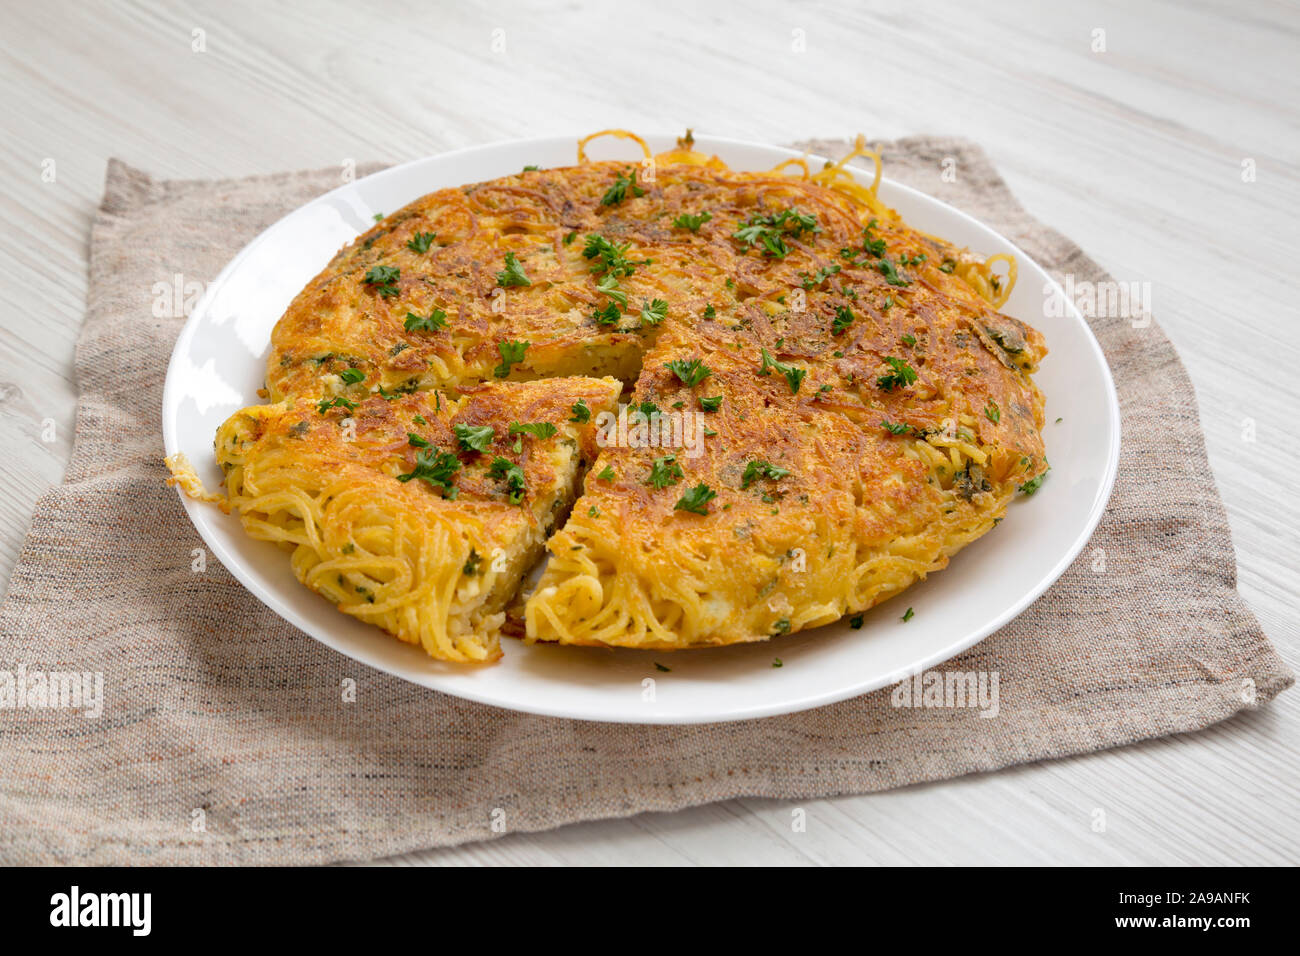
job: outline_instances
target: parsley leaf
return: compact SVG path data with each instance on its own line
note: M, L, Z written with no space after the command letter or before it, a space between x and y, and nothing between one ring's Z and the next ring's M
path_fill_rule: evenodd
M597 284L597 289L625 308L628 302L626 293L620 290L617 278L613 274L604 276Z
M445 497L453 499L457 496L457 490L451 483L460 466L460 462L453 454L435 449L417 451L415 468L409 473L396 476L398 480L405 483L415 479L422 480L432 485L443 489Z
M913 426L903 423L892 423L886 420L882 420L879 424L893 435L901 435L914 430Z
M708 502L715 498L717 493L711 489L706 483L701 483L696 486L687 490L674 505L674 510L681 510L703 515L708 515Z
M591 314L591 318L599 325L617 325L622 318L622 314L619 310L618 306L614 302L610 302L602 309L596 309Z
M428 317L423 317L408 311L403 327L408 331L435 331L446 328L448 324L445 311L434 307Z
M428 441L419 435L414 433L408 432L408 444L413 447L422 448L429 448L430 444Z
M1048 473L1047 471L1033 478L1019 486L1019 491L1027 497L1033 495L1042 485Z
M497 456L491 463L488 473L490 477L504 480L507 490L508 498L511 503L517 504L522 501L526 488L526 484L524 472L520 466L503 457Z
M710 212L706 211L699 214L681 214L674 220L673 224L675 228L679 228L686 229L693 232L697 232L702 225L713 218Z
M684 474L680 466L676 462L676 454L672 454L662 457L658 457L653 460L650 475L646 483L657 489L662 489L680 481Z
M877 265L878 270L885 278L890 285L903 287L911 284L911 281L897 271L892 262L886 258L882 258Z
M453 426L453 431L463 449L479 452L485 452L494 438L494 429L491 425L474 426L458 423Z
M557 429L554 424L547 422L523 423L511 422L508 428L508 434L512 435L523 434L529 434L539 439L547 439L556 434Z
M611 275L615 277L623 277L635 274L635 266L649 264L650 260L631 261L626 256L631 242L616 244L596 233L587 237L583 252L585 259L596 260L589 269L592 273L602 275Z
M673 372L682 383L689 387L694 387L711 375L711 370L698 357L689 361L682 359L675 360L665 364L665 368Z
M820 232L815 215L801 213L793 206L777 214L754 214L733 233L733 238L744 244L747 249L758 247L763 255L776 258L784 258L791 253L783 238L787 235L797 237L806 231Z
M500 287L523 286L530 286L531 282L525 273L514 252L507 252L504 259L505 269L497 274L497 282Z
M815 274L811 275L804 273L800 273L803 278L801 283L804 290L810 290L822 284L828 279L841 271L841 267L837 264L833 264L829 266L819 269Z
M531 343L527 341L508 341L498 343L498 351L502 358L502 362L493 370L496 378L505 378L510 374L512 366L523 361L525 353Z
M359 369L353 368L348 368L339 373L339 378L346 384L355 384L365 380L365 373Z
M917 373L905 360L893 357L885 357L885 361L892 369L891 374L878 377L877 386L886 391L890 391L897 387L905 387L916 381Z
M406 244L407 248L416 253L423 254L428 252L436 236L435 232L417 232L413 236Z
M617 204L624 200L629 187L635 196L639 197L645 195L645 190L636 184L637 170L630 170L630 176L620 175L602 197L601 204L608 206Z
M851 309L847 306L841 306L836 309L835 316L832 323L832 334L840 334L850 327L856 319Z
M641 325L656 326L662 322L667 313L668 305L666 301L657 298L648 303L644 303L640 311Z
M318 412L323 415L330 409L336 407L340 407L349 411L354 410L358 404L342 397L336 397L332 399L322 399L317 405Z
M614 469L610 466L607 466L596 476L598 480L611 481L616 477Z
M765 478L776 480L786 476L790 473L788 469L780 468L762 460L751 460L747 465L742 476L742 490L747 488L755 481Z
M700 397L699 403L702 410L706 412L715 412L721 407L723 396L720 395L711 397Z
M761 349L762 363L759 371L759 375L768 375L770 370L774 369L785 377L790 388L792 394L797 394L800 388L801 383L807 373L807 370L791 365L784 364L775 360L765 348Z
M374 266L365 273L364 281L383 297L389 297L396 296L399 291L396 284L400 276L400 268L388 266Z
M573 413L568 421L579 423L585 423L591 421L591 410L584 400L580 399L570 407Z
M990 400L987 405L984 411L985 416L992 422L996 424L1000 421L1000 410L997 404Z

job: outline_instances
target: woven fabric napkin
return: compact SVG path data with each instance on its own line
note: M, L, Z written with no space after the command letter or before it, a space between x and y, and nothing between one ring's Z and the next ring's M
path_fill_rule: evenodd
M999 717L988 721L971 708L896 709L887 690L803 713L745 722L679 727L613 725L529 716L444 696L354 664L291 627L254 599L216 561L194 574L191 550L203 545L165 480L159 422L165 368L183 318L154 316L155 284L210 280L246 242L291 209L340 183L338 169L223 181L159 181L113 160L92 234L87 320L76 349L80 398L73 455L64 483L41 497L0 614L0 702L6 675L93 671L103 674L102 715L66 708L0 709L0 863L287 863L364 859L579 821L667 810L741 796L800 798L873 791L1197 730L1274 696L1294 681L1235 590L1235 561L1225 514L1207 464L1193 390L1173 347L1154 324L1138 330L1124 317L1092 320L1119 387L1124 439L1119 478L1108 511L1083 555L1046 594L1008 626L939 670L999 672ZM978 147L950 138L912 138L885 145L889 175L956 205L998 229L1050 270L1093 283L1108 278L1077 246L1025 215ZM356 703L341 702L343 676L356 678ZM844 143L819 143L816 151L841 156ZM956 162L955 182L939 175L946 159ZM1094 570L1096 548L1107 554L1104 574Z

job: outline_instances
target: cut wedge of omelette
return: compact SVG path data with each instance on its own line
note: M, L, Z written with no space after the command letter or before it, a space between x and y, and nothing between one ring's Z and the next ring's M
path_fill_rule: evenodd
M429 194L388 217L347 247L300 293L274 330L266 373L271 404L237 412L216 436L229 502L251 535L288 545L298 578L345 611L449 661L494 661L507 608L521 609L512 626L530 641L666 649L767 640L862 612L946 565L953 554L999 522L1018 487L1033 490L1048 468L1042 444L1043 398L1030 377L1047 350L1039 332L997 311L1015 282L1014 259L984 259L910 228L842 167L855 155L872 155L861 142L845 160L814 173L800 160L766 173L734 172L686 141L676 150L637 163L587 162L568 168L538 170ZM550 558L534 590L518 593L544 546Z
M572 421L613 407L622 386L614 379L569 378L552 382L479 384L456 401L427 391L389 401L377 396L348 400L299 398L240 410L221 427L216 438L216 457L226 476L229 504L251 536L279 543L290 550L294 573L302 582L352 616L371 623L443 660L484 663L500 657L498 637L505 607L540 554L547 535L568 510L581 468L597 453L591 426Z

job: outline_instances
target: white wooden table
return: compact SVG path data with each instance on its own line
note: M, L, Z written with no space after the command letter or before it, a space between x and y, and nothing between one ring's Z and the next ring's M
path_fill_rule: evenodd
M751 0L728 8L686 0L623 5L581 1L481 5L316 3L298 13L260 2L94 4L50 0L0 9L0 481L0 582L7 582L37 495L60 480L69 454L75 401L72 349L83 318L88 231L110 155L165 177L225 177L372 159L399 161L490 140L618 127L698 131L771 142L865 132L874 139L929 132L961 134L981 141L1031 212L1074 238L1119 279L1152 282L1156 315L1178 347L1196 385L1212 462L1235 532L1241 591L1292 668L1299 664L1300 458L1295 448L1300 186L1300 11L1273 3L1134 4L1115 0L1080 4L879 2L868 5ZM791 833L791 802L743 799L683 812L584 825L402 858L401 863L1276 863L1300 861L1300 693L1291 691L1267 707L1188 737L878 795L807 802L807 832ZM1107 832L1092 832L1093 808L1106 810ZM1258 441L1243 442L1244 419L1254 419ZM1247 159L1256 181L1242 182Z

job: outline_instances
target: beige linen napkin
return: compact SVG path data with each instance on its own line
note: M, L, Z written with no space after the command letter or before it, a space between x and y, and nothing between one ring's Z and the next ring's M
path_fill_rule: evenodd
M159 181L113 160L92 234L88 317L76 350L80 395L74 451L64 484L42 496L0 614L0 683L52 672L102 672L102 714L94 719L73 708L0 709L0 863L297 863L370 858L520 831L746 796L797 798L872 791L1196 730L1276 695L1294 681L1235 590L1235 562L1224 512L1207 464L1192 386L1170 343L1155 325L1136 330L1124 317L1092 321L1119 387L1124 439L1119 478L1108 512L1082 556L1047 593L1014 622L939 670L999 672L1000 715L989 721L970 708L895 709L886 690L808 712L754 721L683 727L610 725L523 715L444 696L357 665L290 627L251 596L214 560L194 574L191 551L203 544L164 480L159 405L166 365L184 317L155 317L155 287L210 280L247 241L285 213L340 183L338 169L223 181ZM954 204L1001 231L1048 268L1081 281L1107 278L1075 245L1025 215L978 147L953 139L911 138L885 145L888 174ZM355 677L357 703L341 701L342 678ZM939 176L947 159L957 163L955 183ZM1093 569L1097 547L1107 554L1104 574ZM840 156L848 147L832 142L817 151Z

